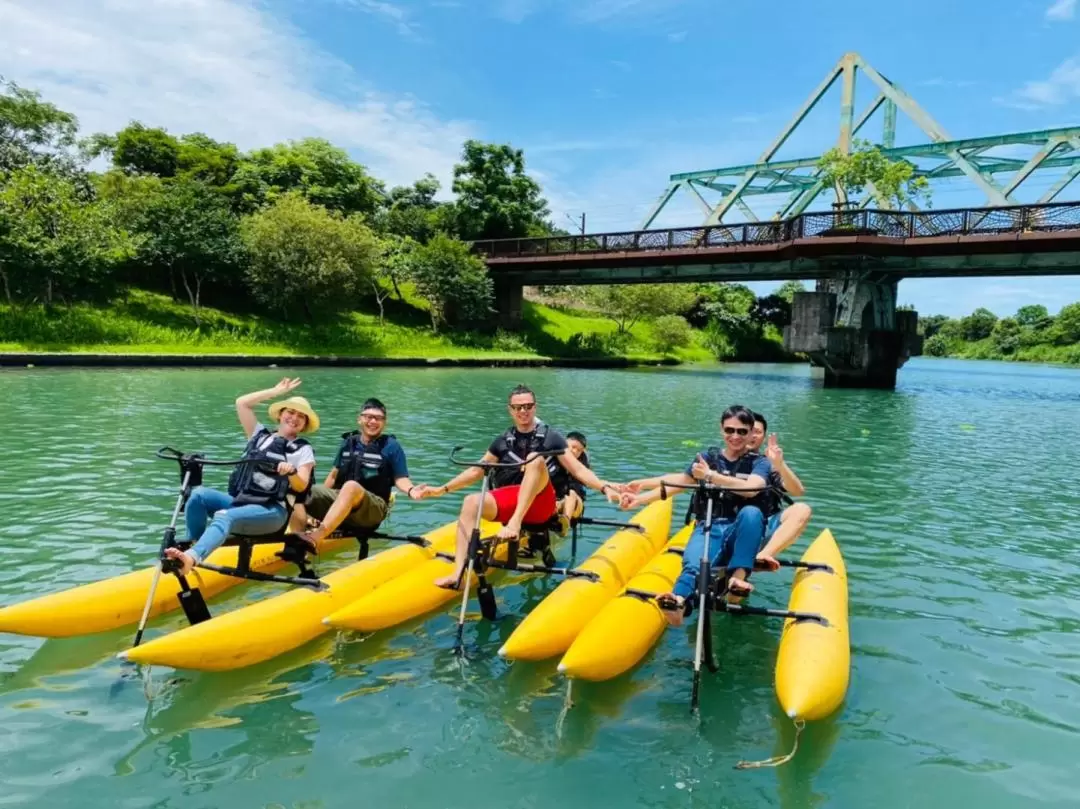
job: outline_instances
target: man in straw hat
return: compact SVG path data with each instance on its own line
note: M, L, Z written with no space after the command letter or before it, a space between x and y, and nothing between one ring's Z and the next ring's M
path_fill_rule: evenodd
M269 417L277 423L277 431L272 431L260 422L253 409L254 405L290 392L301 384L301 380L285 377L273 388L247 394L236 399L237 414L248 441L244 458L258 458L262 463L238 464L229 480L228 493L202 486L194 488L185 508L185 514L188 537L194 544L188 551L166 548L166 556L181 562L180 574L185 575L223 543L232 532L250 535L269 534L284 527L297 500L302 500L310 488L315 462L313 448L300 434L315 432L319 427L319 417L304 397L295 396L276 402L269 407ZM207 519L214 515L208 527Z

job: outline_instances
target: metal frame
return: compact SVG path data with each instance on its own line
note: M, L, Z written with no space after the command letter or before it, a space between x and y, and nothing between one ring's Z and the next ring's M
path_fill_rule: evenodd
M1080 126L956 140L907 93L868 64L857 52L846 52L779 135L752 164L670 175L669 183L644 219L640 230L647 230L680 189L688 190L705 211L705 226L720 224L732 207L738 207L751 222L760 221L746 202L749 196L788 194L788 200L773 216L774 221L802 214L826 188L817 165L821 156L773 161L774 156L837 81L841 79L840 126L836 145L845 155L850 153L854 136L882 109L882 135L878 144L886 158L911 161L915 167L914 176L934 180L965 175L984 194L988 206L1006 206L1020 203L1013 194L1036 170L1068 169L1037 201L1037 205L1052 202L1080 173ZM931 139L929 143L903 147L895 146L896 114L899 108ZM858 117L854 116L856 73L861 70L879 91L875 98ZM991 148L1026 144L1037 148L1028 160L984 154ZM867 208L873 201L887 207L871 184L858 207ZM720 202L710 205L701 190L720 192ZM932 162L930 166L914 164L915 159ZM1011 174L1002 185L996 175Z
M491 240L473 242L472 250L492 259L606 253L627 253L673 249L731 247L742 245L764 245L804 239L825 239L869 234L902 239L915 239L949 236L1080 230L1080 202L951 209L934 211L902 211L869 209L803 213L787 219L726 225L720 224L683 228L617 232L585 235Z

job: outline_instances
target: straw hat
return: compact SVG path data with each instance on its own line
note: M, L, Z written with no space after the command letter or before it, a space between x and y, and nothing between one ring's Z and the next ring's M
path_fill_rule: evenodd
M306 398L301 396L294 396L287 399L271 404L269 408L269 417L275 421L279 421L280 412L287 407L304 414L308 421L301 433L311 433L317 431L320 425L320 420Z

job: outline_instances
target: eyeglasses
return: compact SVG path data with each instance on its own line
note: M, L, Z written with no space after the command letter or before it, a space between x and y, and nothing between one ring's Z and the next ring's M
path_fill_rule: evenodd
M741 427L736 428L734 427L728 427L723 427L723 431L726 435L730 435L735 434L742 436L746 436L750 432L749 428Z
M522 412L527 411L534 409L536 405L534 401L529 403L519 404L510 404L509 407L513 410L518 412Z
M361 414L360 418L369 421L384 421L386 417L381 414L372 414L364 413L366 414Z

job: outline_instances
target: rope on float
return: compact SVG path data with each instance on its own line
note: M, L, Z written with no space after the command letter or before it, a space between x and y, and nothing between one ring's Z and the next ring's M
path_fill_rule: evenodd
M748 769L768 767L776 767L787 763L794 757L798 749L799 737L805 725L805 720L798 719L793 722L796 730L794 744L792 749L786 756L776 756L760 761L740 761L734 765L734 769Z

